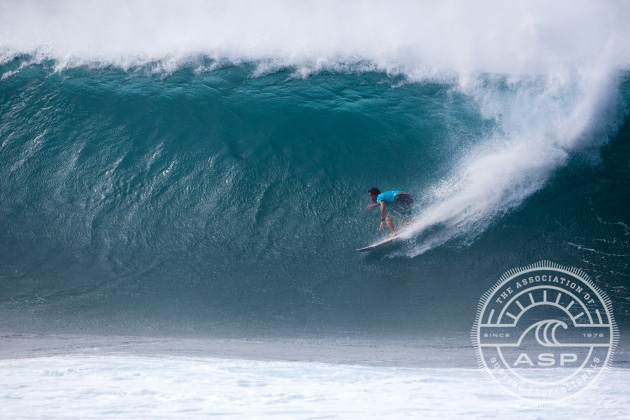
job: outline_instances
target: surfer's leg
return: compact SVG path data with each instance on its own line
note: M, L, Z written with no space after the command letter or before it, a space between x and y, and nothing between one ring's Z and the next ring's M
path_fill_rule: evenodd
M412 224L415 220L409 217L410 218L406 218L402 220L401 221L401 226L408 226Z
M413 200L408 194L404 193L400 193L396 195L392 209L396 213L399 219L399 225L404 227L409 225L414 221L411 217L411 212L412 208Z
M386 220L386 223L391 233L390 232L390 237L392 237L396 236L396 233L394 229L394 224L392 220Z
M400 226L408 226L412 224L415 220L411 217L411 212L407 212L403 214L402 215L400 219Z
M395 237L396 235L395 229L394 226L394 215L392 211L389 211L386 216L386 220L385 221L387 226L390 231L390 237Z

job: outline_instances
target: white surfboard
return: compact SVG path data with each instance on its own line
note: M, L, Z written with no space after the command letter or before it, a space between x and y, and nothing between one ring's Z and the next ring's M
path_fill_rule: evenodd
M391 245L402 240L403 239L398 236L394 236L396 237L386 239L366 247L357 249L357 251L361 252L365 252L369 251L383 248Z

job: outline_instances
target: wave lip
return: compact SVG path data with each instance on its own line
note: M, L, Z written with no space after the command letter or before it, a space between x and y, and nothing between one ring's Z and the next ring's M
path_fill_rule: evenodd
M416 2L403 0L381 3L366 0L340 3L329 0L293 2L288 0L256 1L190 1L184 3L166 0L150 1L95 1L87 3L70 1L41 2L8 0L0 4L0 60L5 61L19 55L30 54L38 60L51 59L57 61L58 68L86 65L112 65L127 68L147 64L169 71L202 56L238 63L245 61L266 62L265 66L295 66L306 72L342 68L348 63L369 63L368 68L404 74L414 80L467 75L473 73L493 73L517 75L558 73L567 78L580 69L601 66L627 68L630 61L629 28L630 7L626 2L608 1L561 1L550 3L483 1L472 3L464 1Z

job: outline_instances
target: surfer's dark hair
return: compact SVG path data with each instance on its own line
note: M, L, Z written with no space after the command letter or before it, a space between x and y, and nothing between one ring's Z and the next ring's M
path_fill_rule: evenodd
M369 190L368 191L369 194L372 195L378 196L381 192L378 188L374 187Z

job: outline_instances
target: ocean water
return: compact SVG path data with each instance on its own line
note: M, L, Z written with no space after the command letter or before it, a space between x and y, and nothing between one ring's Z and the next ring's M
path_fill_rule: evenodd
M630 323L630 36L630 6L624 1L462 2L213 1L51 2L6 0L0 3L0 317L3 415L69 417L144 416L132 408L145 389L153 407L178 400L153 416L177 416L174 406L198 416L221 413L251 416L256 412L301 417L320 415L438 416L447 406L445 393L456 388L470 410L451 406L448 416L486 416L476 406L508 407L500 392L477 375L469 335L481 296L508 270L545 260L582 269L610 298L620 334L618 353L627 352ZM415 220L401 244L365 255L355 249L382 239L376 212L365 212L368 188L407 190L414 199ZM122 336L209 340L192 355L168 341L167 355L136 346L126 355L83 351ZM611 390L627 382L627 356L620 357L600 394L609 395L601 407L611 418L627 410L627 398ZM409 347L421 349L422 361L435 360L450 342L449 364L434 369L406 354ZM364 350L346 361L339 337L356 340ZM189 383L163 401L167 384L198 370ZM301 339L315 340L327 357L301 353ZM275 390L257 400L246 383L251 373L254 383ZM239 351L241 340L290 343ZM64 386L82 380L96 389L79 395ZM208 396L200 397L209 375L217 378ZM158 378L155 391L142 384L144 375ZM70 333L73 346L62 345L55 337ZM25 337L33 335L42 351L34 352ZM120 395L107 387L120 376ZM55 387L67 390L46 405ZM77 415L62 411L76 401ZM421 411L431 400L435 411ZM106 400L118 399L110 412ZM223 339L236 340L222 350ZM382 395L376 389L392 382ZM523 418L540 416L523 410ZM90 406L92 397L105 402Z

